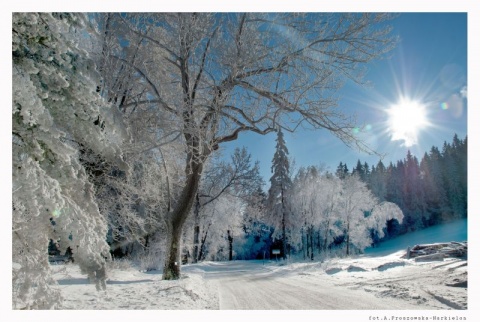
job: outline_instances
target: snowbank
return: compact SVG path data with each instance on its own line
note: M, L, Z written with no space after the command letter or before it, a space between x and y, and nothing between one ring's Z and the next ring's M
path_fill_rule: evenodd
M64 297L63 309L88 310L143 310L147 309L162 310L195 310L204 309L211 310L218 309L218 293L216 288L198 274L184 274L179 281L163 281L161 272L142 272L131 267L110 270L107 282L107 291L96 292L95 288L74 264L53 266L59 287Z

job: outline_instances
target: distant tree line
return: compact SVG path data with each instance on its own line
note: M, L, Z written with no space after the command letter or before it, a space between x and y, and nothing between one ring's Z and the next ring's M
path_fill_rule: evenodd
M421 160L408 151L405 159L392 163L386 166L380 161L374 166L369 166L366 162L362 163L360 159L350 173L346 164L340 162L335 173L337 177L342 178L354 174L359 176L368 187L378 200L392 202L398 205L404 213L404 221L400 224L393 221L388 224L386 238L391 238L398 235L446 222L467 217L467 136L463 141L455 134L451 143L444 142L442 149L432 146L429 152L425 152Z

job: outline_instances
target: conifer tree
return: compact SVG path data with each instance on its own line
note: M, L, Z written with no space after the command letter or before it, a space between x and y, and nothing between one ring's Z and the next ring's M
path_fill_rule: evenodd
M365 179L365 174L364 167L358 158L356 167L352 170L352 174L353 174L357 175L360 179L364 181Z
M405 211L406 216L410 221L411 228L415 230L420 228L424 228L426 220L425 207L424 195L420 179L420 171L418 161L416 157L412 155L410 151L408 151L404 164L403 197L405 208L404 213Z
M292 182L290 177L289 168L288 150L284 138L283 133L280 128L277 133L276 146L276 151L273 158L271 170L273 174L270 180L271 186L268 193L268 204L273 226L275 227L275 236L280 236L282 243L282 255L284 259L286 259L287 251L287 233L290 220L290 212L289 197L291 192Z
M425 196L426 210L429 214L430 219L429 221L429 225L433 225L439 223L444 214L447 210L447 204L444 180L442 172L441 155L437 147L432 147L429 154L425 153L420 165L423 191Z
M377 197L380 202L385 201L387 190L386 169L381 159L374 168L372 165L372 170L369 179L369 187L372 191L373 194Z
M342 163L341 161L335 173L338 178L343 179L349 174L349 171L347 165Z
M445 142L443 147L442 154L444 162L444 172L446 184L446 192L453 218L459 218L463 217L465 212L464 203L464 199L463 192L461 186L460 172L459 161L456 153L456 149L459 145L458 141L455 143L449 144Z

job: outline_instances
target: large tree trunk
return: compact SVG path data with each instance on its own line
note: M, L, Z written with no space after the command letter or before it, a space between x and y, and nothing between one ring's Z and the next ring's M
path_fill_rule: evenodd
M167 280L178 279L180 276L180 252L181 230L181 225L175 224L172 222L167 222L167 235L168 233L167 242L167 255L165 263L163 275L163 279Z
M166 220L167 232L167 251L165 264L163 274L163 279L167 280L178 279L180 276L180 264L181 236L183 224L187 218L195 200L203 168L201 164L196 164L191 167L192 171L188 174L185 186L181 194L177 204L173 212L168 215Z

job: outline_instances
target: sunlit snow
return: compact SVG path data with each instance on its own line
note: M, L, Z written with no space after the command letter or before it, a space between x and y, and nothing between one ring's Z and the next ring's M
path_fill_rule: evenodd
M402 258L406 246L441 241L465 241L467 236L466 219L454 223L424 230L420 233L412 233L387 242L375 249L368 249L365 255L343 258L332 258L317 262L273 261L252 261L206 262L182 266L183 276L179 281L161 281L161 272L141 272L130 263L120 261L113 264L109 272L106 292L97 292L75 265L53 265L54 276L65 299L64 309L95 310L111 309L142 310L149 309L172 310L264 309L305 309L328 310L365 309L426 310L467 309L467 261L462 259L447 259L443 261L419 262Z

